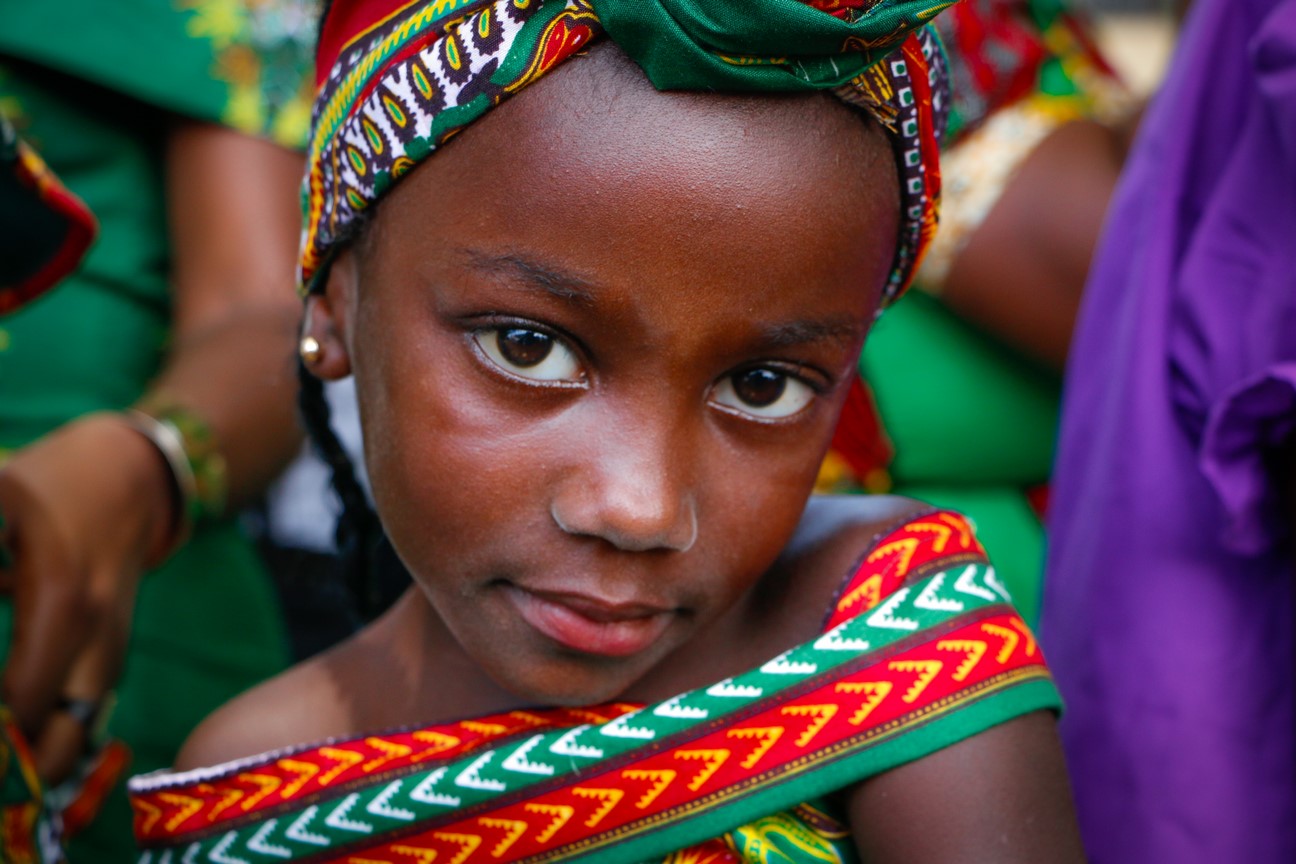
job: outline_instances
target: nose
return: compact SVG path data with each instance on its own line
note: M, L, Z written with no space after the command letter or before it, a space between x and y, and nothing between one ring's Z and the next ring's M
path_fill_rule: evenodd
M600 538L624 551L672 550L685 552L694 545L698 534L697 504L690 476L689 457L691 449L676 430L655 430L643 422L602 425L598 432L578 445L577 468L565 476L551 502L551 516L559 527L568 534Z

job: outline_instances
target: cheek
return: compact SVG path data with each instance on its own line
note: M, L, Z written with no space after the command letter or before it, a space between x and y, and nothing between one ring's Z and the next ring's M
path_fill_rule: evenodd
M700 535L712 549L716 560L737 579L749 584L770 566L786 546L799 523L818 474L819 466L830 442L836 414L832 414L793 440L773 441L754 447L722 447L713 452L715 470L710 472L702 501Z
M367 464L380 517L400 555L416 573L427 572L439 562L472 560L474 550L483 549L503 524L518 521L537 499L534 449L516 439L517 424L501 414L498 404L484 397L475 383L480 376L460 336L440 334L422 339L396 338L380 342L355 365Z

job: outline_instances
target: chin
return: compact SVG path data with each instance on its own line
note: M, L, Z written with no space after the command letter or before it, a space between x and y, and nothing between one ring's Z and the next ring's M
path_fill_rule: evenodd
M613 671L587 668L572 669L570 664L554 664L554 668L526 676L519 676L514 669L508 674L495 678L497 684L517 697L520 705L555 707L579 707L603 704L620 700L640 676L623 670Z

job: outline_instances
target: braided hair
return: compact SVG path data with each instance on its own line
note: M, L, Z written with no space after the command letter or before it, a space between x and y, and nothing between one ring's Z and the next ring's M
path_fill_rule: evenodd
M297 366L298 382L298 413L313 449L329 469L330 484L341 504L334 535L343 582L362 621L372 620L386 605L382 590L375 576L375 557L385 538L380 522L357 475L355 464L331 425L331 410L325 394L324 383L311 372L299 357ZM346 237L339 237L338 248L355 243L363 233L369 220L363 217L350 226ZM323 0L318 23L317 40L333 4L333 0ZM322 283L327 277L327 271L323 269L316 277Z
M361 620L371 620L385 605L377 582L373 577L375 552L383 537L381 525L357 476L353 461L333 429L330 420L331 411L325 395L324 384L299 359L298 366L299 389L298 409L304 427L315 451L329 469L331 486L341 503L334 534L344 584L352 596Z

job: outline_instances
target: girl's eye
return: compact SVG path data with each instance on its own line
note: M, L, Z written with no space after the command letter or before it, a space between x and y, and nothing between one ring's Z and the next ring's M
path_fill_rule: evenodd
M571 350L561 341L550 334L522 327L495 327L479 329L472 333L477 345L492 363L511 375L535 381L577 383L582 379L580 364Z
M804 409L815 396L815 391L807 384L788 374L769 368L754 368L733 374L721 380L715 389L713 399L715 403L729 409L762 419L779 419L789 417Z

